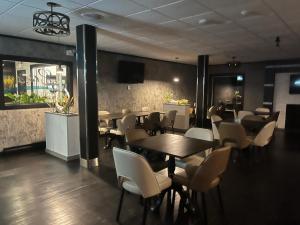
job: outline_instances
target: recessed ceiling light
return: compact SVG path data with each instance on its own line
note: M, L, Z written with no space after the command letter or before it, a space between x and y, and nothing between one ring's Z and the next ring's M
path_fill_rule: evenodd
M247 16L249 13L249 11L247 10L243 10L240 12L242 16Z
M203 18L204 19L201 19L197 22L200 24L206 24L207 23L207 19Z
M263 15L255 11L243 10L239 13L244 17L249 17L260 16Z
M177 83L181 80L177 77L174 77L173 80L173 81Z

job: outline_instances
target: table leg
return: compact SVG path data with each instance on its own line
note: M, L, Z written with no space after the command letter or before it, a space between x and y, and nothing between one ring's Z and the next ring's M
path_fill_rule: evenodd
M175 157L173 156L169 156L168 167L168 176L171 177L173 176L175 169Z
M112 124L113 122L112 126L113 124L113 129L116 129L117 127L117 122L116 124L117 119L112 119Z

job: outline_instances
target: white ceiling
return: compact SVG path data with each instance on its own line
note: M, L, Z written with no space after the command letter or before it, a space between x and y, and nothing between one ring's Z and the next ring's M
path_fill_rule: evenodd
M98 48L105 50L165 60L196 64L197 55L206 54L210 55L210 64L216 64L225 63L231 60L232 56L236 56L237 60L245 62L293 58L300 57L300 0L97 0L53 0L63 6L55 10L67 14L71 17L71 36L62 38L43 36L32 31L32 14L38 10L48 10L47 0L0 0L0 33L4 34L55 42L75 45L75 27L83 23L98 26ZM85 12L102 13L103 18L99 20L89 19L79 15ZM281 48L275 47L275 39L277 35L281 38ZM240 13L245 10L249 11L245 17ZM199 21L205 21L201 25Z

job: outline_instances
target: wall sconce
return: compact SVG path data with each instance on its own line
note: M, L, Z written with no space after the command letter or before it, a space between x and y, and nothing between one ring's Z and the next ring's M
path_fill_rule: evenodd
M181 80L177 77L174 77L173 80L173 81L177 83Z

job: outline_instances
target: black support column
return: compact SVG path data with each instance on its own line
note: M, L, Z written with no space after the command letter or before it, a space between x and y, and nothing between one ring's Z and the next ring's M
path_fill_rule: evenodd
M80 25L76 27L77 41L77 53L76 57L77 67L78 93L78 99L80 134L80 140L81 162L82 166L89 167L98 164L98 111L97 88L96 80L97 74L97 35L95 27L88 25Z
M205 127L207 126L206 121L207 108L208 94L208 70L209 56L207 55L200 55L201 56L198 56L197 73L197 77L196 98L196 126L199 127Z

